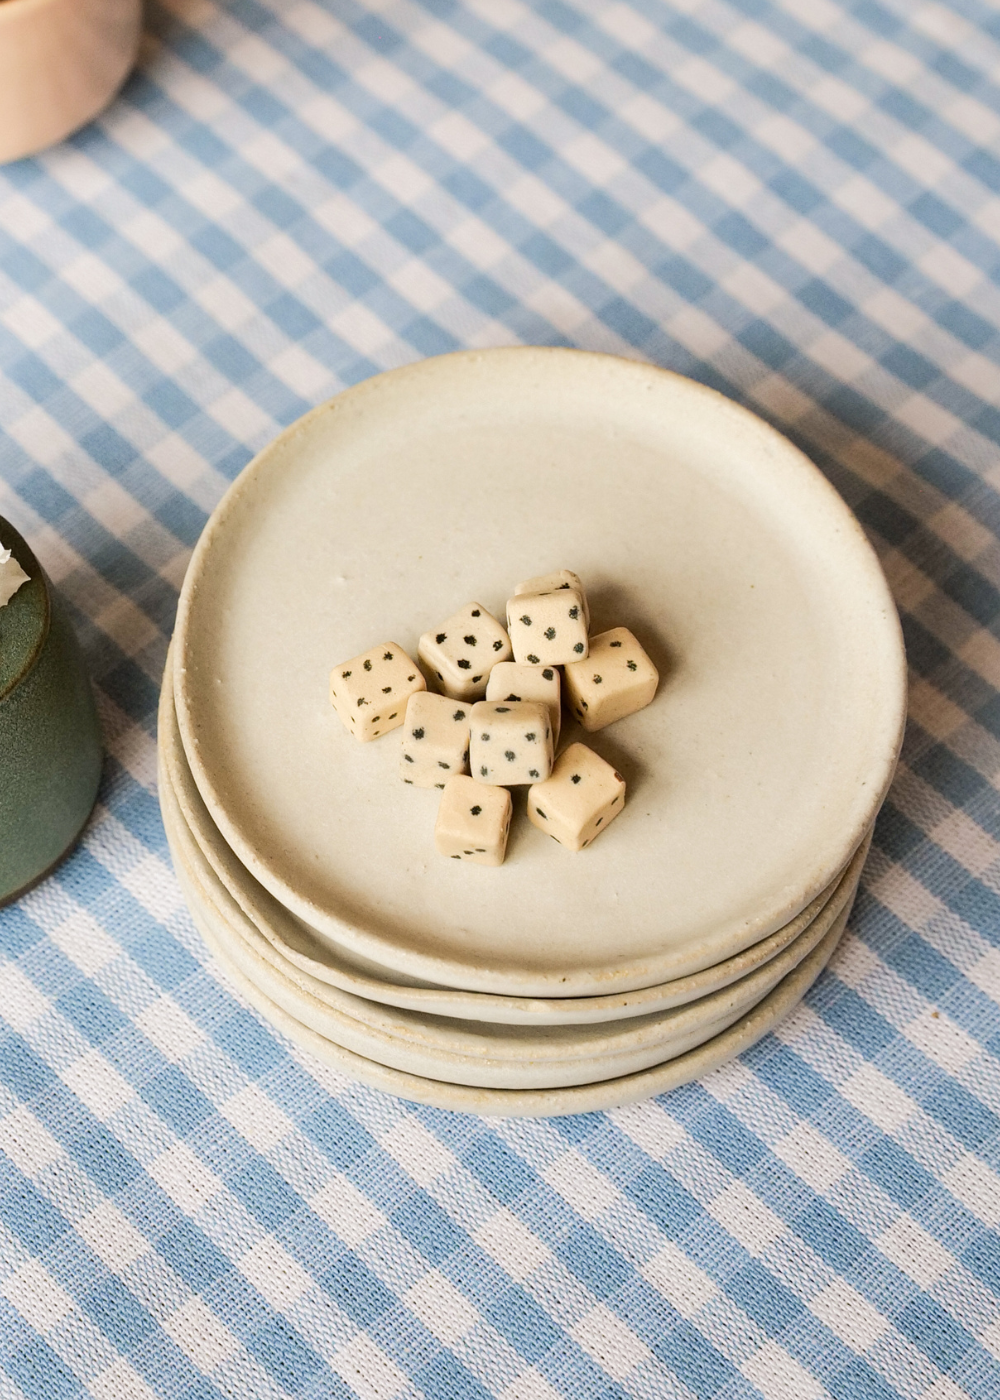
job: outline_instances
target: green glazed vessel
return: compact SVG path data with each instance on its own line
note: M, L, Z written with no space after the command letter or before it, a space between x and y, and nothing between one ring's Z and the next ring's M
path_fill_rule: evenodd
M17 531L0 517L0 546L10 550L29 578L0 611L0 906L18 897L48 873L76 842L95 803L101 773L102 751L99 724L80 649L65 612L34 555Z

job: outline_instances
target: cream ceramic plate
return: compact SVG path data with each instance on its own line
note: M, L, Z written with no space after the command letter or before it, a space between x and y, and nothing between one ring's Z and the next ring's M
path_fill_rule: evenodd
M496 1116L555 1116L607 1110L666 1092L705 1075L751 1047L792 1011L818 977L837 947L841 930L835 926L819 946L764 999L725 1030L694 1049L642 1071L591 1084L552 1089L510 1090L467 1086L441 1081L385 1066L338 1045L304 1025L263 994L221 950L195 901L190 909L195 923L241 995L294 1043L354 1080L412 1101L450 1110Z
M691 976L633 992L601 997L554 999L515 998L443 988L416 987L394 983L391 969L362 968L343 951L337 952L317 938L259 885L234 856L209 816L191 776L177 732L172 689L172 656L168 649L160 707L158 734L162 790L168 791L178 807L179 824L208 868L202 883L213 880L268 941L275 952L317 997L349 1012L357 997L441 1016L511 1025L587 1024L631 1018L694 1001L738 980L780 953L822 915L832 920L846 899L852 896L868 851L871 835L867 836L838 880L794 919L766 939L724 961Z
M758 1002L816 946L837 920L846 920L851 899L824 914L791 945L768 964L728 988L673 1011L608 1025L545 1027L538 1030L463 1021L388 1008L333 990L306 977L280 957L227 895L186 831L165 775L160 780L165 825L178 871L225 954L269 997L319 1033L383 1063L464 1083L508 1087L548 1087L612 1077L657 1063L710 1037Z
M372 1060L404 1072L469 1087L520 1090L562 1088L616 1079L663 1063L717 1036L753 1007L782 980L777 974L758 987L758 994L737 1005L727 996L723 1013L623 1053L610 1054L605 1051L558 1059L511 1058L497 1053L466 1054L458 1050L434 1047L379 1030L329 1008L286 978L238 937L212 904L176 845L176 832L168 818L166 828L178 876L190 909L199 916L199 926L210 934L213 948L222 954L228 966L237 968L268 1000L325 1039ZM850 913L845 907L826 934L839 937ZM753 979L761 984L761 972Z
M877 561L852 515L813 464L767 425L707 388L639 363L563 350L511 349L442 357L371 379L305 417L261 453L227 493L197 546L181 598L175 648L175 698L184 745L199 789L228 843L256 878L291 911L357 954L431 983L517 996L607 995L686 975L733 955L788 922L833 880L871 825L893 773L904 718L905 670L897 617ZM437 858L431 841L437 794L401 785L395 736L361 747L350 740L326 699L331 666L382 639L414 649L419 632L473 598L499 614L518 579L561 565L577 569L589 588L594 631L622 622L634 628L664 677L655 703L590 740L629 780L627 810L586 854L570 855L520 820L500 871Z

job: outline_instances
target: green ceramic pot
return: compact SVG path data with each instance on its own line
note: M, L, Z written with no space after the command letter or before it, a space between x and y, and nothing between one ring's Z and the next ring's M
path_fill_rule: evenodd
M29 578L0 611L0 906L16 898L48 873L76 842L96 800L102 765L101 737L94 702L79 646L63 608L31 550L13 527L0 517L0 547L9 548Z

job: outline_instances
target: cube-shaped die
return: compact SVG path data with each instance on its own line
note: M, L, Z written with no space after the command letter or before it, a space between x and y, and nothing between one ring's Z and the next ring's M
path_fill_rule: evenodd
M578 575L570 570L563 569L544 575L531 578L520 583L514 589L515 596L526 594L545 593L569 589L574 590L581 596L584 620L589 632L590 615L586 594L582 583Z
M426 689L426 683L418 667L398 644L389 642L375 647L335 667L330 674L330 701L345 726L359 742L366 742L402 725L410 696Z
M559 757L548 780L532 786L528 794L528 814L530 822L571 850L579 851L591 844L624 808L626 782L611 765L582 743L575 743L568 746Z
M482 701L471 707L470 769L473 779L482 784L499 785L520 785L544 780L551 772L553 757L553 739L547 708L543 704L524 701L505 704Z
M559 670L550 666L541 667L513 662L501 662L496 665L490 675L486 691L486 700L502 702L530 701L547 705L553 735L553 748L557 748L561 724L561 683Z
M593 732L648 705L655 695L659 678L656 668L632 633L624 627L617 627L591 638L587 660L565 666L564 683L568 706L586 731Z
M521 664L555 666L586 657L588 653L588 636L582 596L575 590L567 588L552 592L515 595L507 604L508 627L515 660Z
M471 701L484 696L489 675L496 662L510 659L512 652L509 638L502 625L478 603L471 603L433 630L421 635L418 645L418 657L432 673L433 681L442 693L452 698Z
M467 772L471 705L425 691L410 697L403 728L400 773L404 781L416 786L444 788L447 778Z
M446 781L440 804L435 830L435 845L439 854L483 865L498 866L504 862L512 810L511 794L504 787L485 787L467 776L457 775Z

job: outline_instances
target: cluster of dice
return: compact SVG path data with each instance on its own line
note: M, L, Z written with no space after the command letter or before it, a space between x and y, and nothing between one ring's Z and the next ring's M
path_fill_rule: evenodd
M406 784L443 789L435 831L436 849L444 855L494 867L504 861L512 809L509 786L528 785L528 820L574 852L587 847L624 808L625 781L613 767L583 743L572 743L556 757L563 697L584 730L592 733L650 704L658 684L658 672L630 630L620 626L590 638L588 604L578 575L563 570L519 583L507 605L507 630L478 603L471 603L419 639L418 656L438 694L430 692L419 666L394 642L378 646L332 669L329 699L348 731L361 743L403 726L401 775Z

